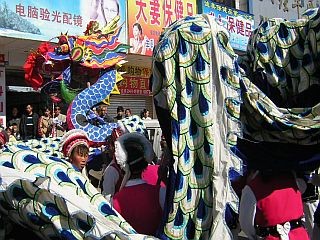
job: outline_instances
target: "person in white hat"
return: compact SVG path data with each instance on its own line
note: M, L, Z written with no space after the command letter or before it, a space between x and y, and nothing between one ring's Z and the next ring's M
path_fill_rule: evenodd
M139 234L155 235L157 229L160 223L162 216L162 212L164 204L165 194L165 188L158 185L153 185L148 183L142 179L142 173L152 161L155 156L151 143L145 136L139 133L125 133L119 137L115 143L115 158L119 166L125 172L119 191L113 196L113 206Z
M113 130L111 135L107 139L107 147L109 156L112 160L105 170L103 174L102 187L102 194L108 199L114 195L118 190L119 192L120 187L124 174L123 170L121 169L116 160L114 154L114 142L122 135L126 133L134 132L138 132L142 134L147 134L146 128L143 122L139 116L134 115L130 118L125 118L118 121L118 127Z

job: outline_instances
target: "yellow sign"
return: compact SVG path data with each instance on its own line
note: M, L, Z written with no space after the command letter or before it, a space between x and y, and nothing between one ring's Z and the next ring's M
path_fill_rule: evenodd
M129 45L133 47L128 52L135 54L139 54L151 56L154 47L158 42L162 29L175 21L187 16L191 16L197 13L196 0L132 0L128 2L128 33Z

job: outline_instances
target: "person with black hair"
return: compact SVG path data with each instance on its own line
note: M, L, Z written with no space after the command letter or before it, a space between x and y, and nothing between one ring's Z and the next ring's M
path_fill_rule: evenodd
M99 105L98 110L97 108L97 112L100 118L101 117L105 122L106 123L114 122L114 119L110 116L108 114L108 110L107 105Z
M18 125L16 126L19 126L21 118L19 116L19 111L17 107L13 107L12 109L11 116L8 122L8 126L12 126L14 123Z
M43 115L41 116L40 116L38 124L38 136L42 138L50 137L52 133L53 119L52 121L51 113L50 109L48 107L44 107L43 111Z
M165 188L160 186L160 184L154 185L148 183L142 179L142 174L155 157L151 143L144 135L137 133L128 133L119 137L115 144L115 157L118 164L124 172L124 177L123 177L119 192L116 193L113 198L113 206L126 220L126 221L136 229L138 233L150 235L155 235L157 229L161 220L165 196Z
M118 106L117 109L117 115L115 117L116 120L121 120L123 118L124 112L124 108L122 106Z
M80 129L73 129L69 131L61 138L60 147L62 152L65 158L74 166L77 171L81 172L84 177L88 178L86 167L89 155L90 141L86 132Z
M67 128L66 115L62 114L61 111L61 106L57 105L54 108L53 117L52 122L53 120L53 137L62 137L66 132Z
M38 133L38 124L39 116L37 113L33 112L33 107L31 104L27 104L25 109L26 111L26 113L22 115L19 128L20 135L23 141L24 140L34 139L37 137Z
M151 117L149 115L150 113L148 109L144 108L141 113L141 119L144 120L151 120Z
M125 117L128 118L132 116L132 112L130 108L126 108L128 109L125 109Z

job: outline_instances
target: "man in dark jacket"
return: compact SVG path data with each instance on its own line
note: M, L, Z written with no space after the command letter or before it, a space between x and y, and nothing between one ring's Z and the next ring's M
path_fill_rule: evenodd
M38 122L39 118L38 114L33 112L33 108L32 105L28 104L26 107L26 113L22 115L20 123L20 128L19 126L20 131L20 135L22 140L27 140L36 138L37 136Z
M107 109L107 105L100 105L98 108L98 113L101 118L103 118L103 119L106 123L115 122L115 120L111 117L108 115Z

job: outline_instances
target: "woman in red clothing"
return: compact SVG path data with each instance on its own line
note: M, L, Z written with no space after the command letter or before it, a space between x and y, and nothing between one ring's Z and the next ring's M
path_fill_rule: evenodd
M280 240L305 240L309 239L307 232L302 223L303 211L303 204L301 196L294 173L289 171L281 172L275 172L269 173L256 171L249 177L247 185L243 188L240 204L240 215L239 217L241 228L248 237L250 239Z
M148 139L140 133L128 133L119 137L119 138L115 143L115 157L118 163L125 173L121 184L120 191L113 196L113 206L138 233L149 235L155 235L157 229L159 225L162 215L162 211L164 203L165 189L158 185L151 185L142 179L142 173L152 161L155 157L152 146Z

